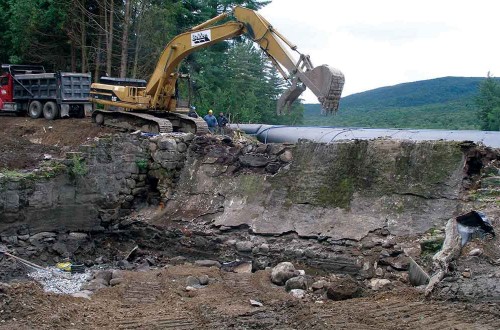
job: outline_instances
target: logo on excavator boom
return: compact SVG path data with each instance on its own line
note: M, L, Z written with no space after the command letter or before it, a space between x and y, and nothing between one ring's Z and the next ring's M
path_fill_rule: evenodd
M196 33L191 33L191 45L192 47L200 45L211 41L211 30L202 30L204 31L194 32Z

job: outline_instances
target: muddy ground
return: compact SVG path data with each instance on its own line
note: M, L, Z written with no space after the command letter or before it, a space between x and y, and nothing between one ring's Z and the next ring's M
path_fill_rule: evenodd
M0 329L234 329L500 329L500 307L498 302L460 302L426 298L420 290L403 286L397 286L382 292L367 292L363 297L340 301L329 300L322 294L309 291L304 299L294 298L282 288L271 283L269 270L252 273L234 273L215 268L200 267L187 263L142 271L126 272L124 283L99 290L89 299L45 293L37 283L24 280L0 287ZM95 126L89 119L71 119L51 121L12 117L0 117L0 169L10 169L23 170L35 168L46 156L63 157L65 152L77 150L79 145L91 142L96 137L112 133L112 130ZM210 282L206 287L186 292L186 277L191 276L209 275ZM262 303L263 307L255 307L250 304L250 298Z
M126 274L126 280L118 286L102 289L91 296L91 300L60 295L43 293L39 286L32 283L16 284L1 298L10 302L2 306L0 329L52 329L56 328L77 329L317 329L500 329L500 311L497 304L480 304L426 300L416 289L396 288L390 292L376 293L370 296L342 301L333 301L311 293L304 299L294 298L281 287L271 284L269 271L260 271L254 274L226 272L218 269L184 265L143 272L130 272ZM206 287L190 292L185 291L186 278L190 275L208 275L211 281ZM250 298L262 303L263 307L255 307L250 304Z

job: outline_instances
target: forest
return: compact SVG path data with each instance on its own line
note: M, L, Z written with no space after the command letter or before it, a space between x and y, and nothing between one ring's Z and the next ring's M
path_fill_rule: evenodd
M271 1L188 0L0 0L0 62L18 64L43 64L47 71L91 72L94 82L103 76L138 78L147 80L152 73L164 48L173 37L221 13L230 11L237 4L257 11ZM284 82L262 52L249 40L240 37L217 44L189 55L178 70L191 75L194 103L200 115L212 109L217 113L221 111L230 114L233 122L246 122L291 123L302 117L302 107L299 103L294 107L291 115L280 117L276 116L276 101L285 87Z

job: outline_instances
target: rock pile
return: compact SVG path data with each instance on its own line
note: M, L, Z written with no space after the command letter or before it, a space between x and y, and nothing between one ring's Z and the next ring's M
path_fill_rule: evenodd
M85 290L94 291L111 286L115 286L121 284L124 280L124 275L125 275L124 271L115 269L107 269L105 270L101 270L94 272L87 283L81 287Z
M361 284L348 275L340 276L331 275L329 282L323 279L315 281L312 276L307 276L303 270L296 270L293 264L289 262L281 262L272 269L271 274L271 281L276 284L284 287L293 296L300 299L305 297L308 292L317 296L324 297L334 300L344 300L359 297L364 293Z

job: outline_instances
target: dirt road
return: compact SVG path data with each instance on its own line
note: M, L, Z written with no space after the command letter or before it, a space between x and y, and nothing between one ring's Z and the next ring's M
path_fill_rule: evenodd
M44 293L36 284L17 284L2 299L11 302L2 306L0 329L52 329L56 328L77 329L427 329L500 329L500 310L498 304L470 304L427 300L413 289L404 288L367 297L340 301L331 301L310 293L305 299L297 299L285 292L284 288L271 284L268 270L255 273L229 273L218 269L182 265L144 272L127 272L125 282L117 286L100 290L88 299ZM186 279L190 275L209 275L210 283L207 287L190 292L185 291ZM252 307L250 299L260 301L264 307Z

